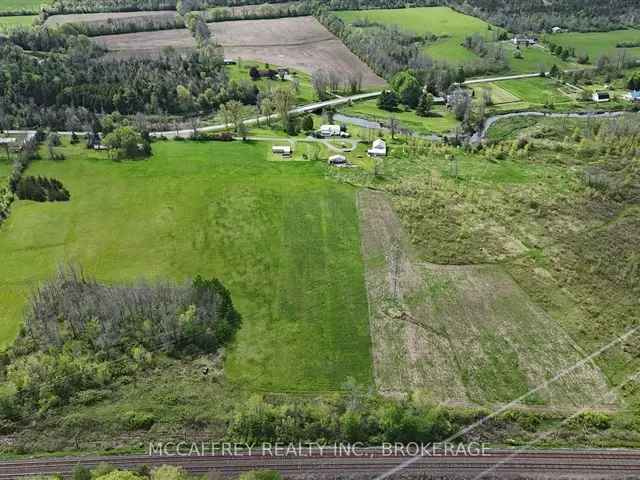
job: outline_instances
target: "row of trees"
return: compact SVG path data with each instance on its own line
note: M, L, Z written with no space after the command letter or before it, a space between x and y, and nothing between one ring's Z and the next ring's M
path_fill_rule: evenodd
M70 194L60 181L53 178L28 176L20 179L15 192L19 199L24 200L30 200L40 202L48 202L68 201L70 198Z

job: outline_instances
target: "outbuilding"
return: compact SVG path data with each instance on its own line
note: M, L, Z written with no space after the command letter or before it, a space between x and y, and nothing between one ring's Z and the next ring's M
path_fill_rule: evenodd
M273 146L272 149L272 153L274 154L278 154L284 156L291 156L292 151L291 146Z
M611 100L611 96L609 92L605 91L597 91L595 92L594 92L592 97L594 102L601 103L605 102L609 102Z
M386 143L383 139L378 139L373 142L372 147L372 148L368 150L368 154L371 156L386 156L387 154L387 150Z
M340 166L347 165L348 163L346 157L342 155L337 154L330 157L329 156L328 163L329 165Z

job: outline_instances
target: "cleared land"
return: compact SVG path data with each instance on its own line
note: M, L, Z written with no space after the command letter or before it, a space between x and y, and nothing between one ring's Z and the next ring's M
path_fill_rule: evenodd
M103 13L57 15L48 17L45 23L47 25L59 25L67 23L126 23L130 21L139 22L146 20L170 20L175 18L177 14L175 11L138 11L134 12L115 12Z
M500 44L508 51L509 64L511 71L516 74L525 73L548 72L555 63L559 68L565 70L573 68L580 68L580 66L567 62L562 61L561 59L551 54L549 50L539 45L530 47L520 47L522 58L515 58L514 55L516 48L509 40Z
M220 278L231 291L244 323L227 358L226 369L230 379L246 387L274 391L314 391L339 389L349 375L366 385L372 381L366 295L354 188L325 179L326 168L322 162L269 162L269 143L228 143L163 142L154 144L154 156L147 161L114 163L102 152L89 152L83 147L64 147L65 162L34 161L27 174L59 178L71 192L72 200L66 203L17 202L9 220L0 228L0 263L4 264L0 281L0 335L5 345L13 338L21 322L21 314L28 291L53 273L61 261L76 261L102 281L123 282L143 277L181 279L199 274Z
M615 48L619 42L640 42L640 30L634 29L606 32L582 33L565 33L549 36L548 40L561 46L575 48L577 54L586 53L590 56L591 62L594 64L598 57L606 54L614 59L620 54L625 53L629 59L630 57L640 58L640 47L632 48Z
M5 31L15 27L22 26L27 27L32 25L34 20L38 17L34 15L28 15L24 16L10 16L0 17L0 31Z
M354 74L363 74L363 84L373 86L386 83L311 16L266 20L249 20L212 23L209 27L218 43L222 46L226 57L260 61L277 65L282 65L312 73L317 70L334 71L343 76ZM181 29L95 37L97 42L114 52L128 55L157 53L164 47L172 46L181 49L194 47L194 41L188 30Z
M384 123L387 123L391 117L394 117L400 122L401 126L420 134L440 133L448 133L455 129L459 124L452 113L443 106L434 106L431 116L427 117L418 116L414 111L405 111L389 112L378 108L376 99L361 102L357 102L352 105L341 110L344 114Z
M421 389L433 401L486 403L505 402L520 396L549 378L555 373L573 365L581 359L581 351L559 324L533 302L501 266L441 266L419 262L386 196L363 190L359 195L367 285L370 302L375 377L378 388L389 394ZM528 403L575 406L615 402L615 397L607 396L608 387L604 374L590 363L529 399Z
M539 78L534 77L522 79L497 81L493 84L503 89L512 95L519 98L524 101L531 104L559 103L571 101L571 98L562 92L559 88L558 84L553 80L545 78Z
M477 18L459 13L448 7L422 7L418 8L366 10L334 12L347 23L351 23L359 19L367 19L372 22L388 25L395 25L404 30L421 35L431 33L443 38L426 46L424 52L436 59L454 63L463 63L475 60L478 58L475 54L461 45L465 37L478 32L490 38L489 24Z

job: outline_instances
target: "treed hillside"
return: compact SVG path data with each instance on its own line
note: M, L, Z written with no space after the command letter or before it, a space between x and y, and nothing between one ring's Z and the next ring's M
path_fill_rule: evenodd
M637 0L608 0L596 2L592 0L532 0L528 1L516 0L466 0L460 3L460 9L467 13L477 16L513 31L541 31L548 30L556 26L576 31L609 30L626 26L640 24L640 13Z

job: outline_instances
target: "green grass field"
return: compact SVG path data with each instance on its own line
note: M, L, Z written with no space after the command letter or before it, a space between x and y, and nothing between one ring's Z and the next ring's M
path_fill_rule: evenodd
M34 19L38 17L34 15L29 15L25 16L10 16L0 17L0 31L6 31L14 27L21 26L27 27L32 26Z
M387 122L391 116L395 116L402 126L410 129L420 134L439 133L448 133L455 129L459 123L451 113L445 108L441 106L435 106L433 109L433 116L427 117L420 117L413 111L404 111L390 112L377 108L377 99L354 103L352 106L342 109L341 113L373 120Z
M559 103L568 102L572 99L560 91L554 81L549 79L538 77L527 78L514 80L506 80L495 82L496 85L513 95L528 103L532 104Z
M553 55L546 48L534 47L522 47L520 50L522 54L522 59L514 58L515 46L510 42L503 42L503 46L507 49L510 69L514 74L525 73L537 73L543 71L548 72L554 64L563 70L580 67L571 63L562 61L561 59Z
M199 274L219 277L229 288L245 322L225 363L229 378L245 387L274 391L312 391L337 390L349 375L367 385L371 380L371 362L367 307L354 188L325 179L326 166L315 162L268 162L268 144L164 142L154 144L154 156L147 161L114 163L103 152L89 152L82 147L64 147L65 162L35 161L27 174L52 176L61 180L73 195L69 203L16 202L10 219L0 228L0 260L4 266L0 284L0 337L6 345L16 333L29 290L52 275L60 262L77 262L103 282L124 282L142 277L182 279Z
M317 99L316 95L311 82L311 76L303 72L297 71L291 71L292 75L294 72L299 84L299 89L297 97L297 103L303 104L312 102ZM238 81L244 80L252 81L249 72L252 66L256 66L261 69L265 68L264 63L252 62L244 60L235 65L226 66L230 79ZM291 82L278 80L272 80L264 78L254 82L260 90L276 88L283 85L291 85ZM270 68L277 68L277 65L271 65Z
M474 53L460 45L465 37L476 33L485 34L490 38L489 24L477 18L459 13L448 7L423 7L421 8L389 9L335 12L338 16L348 23L357 19L366 18L371 21L389 25L396 25L404 30L419 34L433 33L439 36L447 37L425 47L425 53L436 59L458 64L472 61L478 58Z
M640 58L640 47L624 49L616 48L616 44L620 42L640 42L640 30L631 29L606 32L580 33L565 33L554 35L547 37L549 41L562 46L575 48L577 54L586 53L590 56L590 60L593 64L600 55L607 55L615 59L619 53L626 52L627 57L631 57Z
M5 11L24 11L22 10L38 11L42 3L50 3L42 0L0 0L0 12Z

